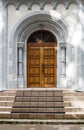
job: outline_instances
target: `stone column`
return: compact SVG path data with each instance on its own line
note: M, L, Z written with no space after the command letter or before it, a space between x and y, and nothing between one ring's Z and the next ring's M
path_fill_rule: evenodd
M62 48L61 52L62 50L62 55L61 59L62 71L61 73L64 77L66 74L66 48L64 47L62 47Z
M61 75L64 76L66 75L66 48L65 44L61 44Z
M61 57L60 62L60 87L64 88L63 87L65 88L66 86L66 44L64 43L60 43L60 48L61 54L60 59Z
M24 43L20 42L19 44L18 42L18 53L17 51L18 55L17 59L18 59L17 63L18 77L18 88L23 88L24 86L24 79L23 66L23 51Z
M21 76L22 78L23 74L23 58L22 57L23 49L24 48L20 47L18 49L18 76L20 77Z

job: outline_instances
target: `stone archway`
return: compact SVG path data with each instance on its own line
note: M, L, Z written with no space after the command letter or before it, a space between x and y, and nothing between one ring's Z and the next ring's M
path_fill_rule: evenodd
M16 87L16 83L17 83L17 87L22 87L26 88L27 86L27 69L26 71L27 65L27 60L26 62L27 54L27 49L26 51L27 45L26 45L28 37L34 32L40 30L45 30L49 31L54 34L54 35L57 39L58 50L57 53L57 87L60 86L60 79L61 75L65 76L66 71L65 67L66 61L66 58L64 58L65 61L62 62L61 58L60 60L60 52L66 57L65 55L67 39L68 32L66 23L64 21L58 14L56 15L55 13L54 15L49 13L50 12L40 11L38 11L31 13L27 16L22 19L14 29L12 35L12 42L11 42L13 49L13 81L13 83L15 78L17 81L18 82L14 83ZM20 55L20 60L22 61L19 61L19 59L16 54ZM21 67L17 68L18 65L16 64L20 63L20 66ZM20 70L20 75L18 75L18 70ZM64 67L62 67L63 69L61 70L61 64Z

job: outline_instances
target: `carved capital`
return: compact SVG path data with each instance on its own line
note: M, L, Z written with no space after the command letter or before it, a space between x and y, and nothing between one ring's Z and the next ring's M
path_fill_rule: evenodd
M59 44L61 48L66 48L66 43L61 43Z
M17 43L19 48L23 48L24 46L24 42L19 42Z

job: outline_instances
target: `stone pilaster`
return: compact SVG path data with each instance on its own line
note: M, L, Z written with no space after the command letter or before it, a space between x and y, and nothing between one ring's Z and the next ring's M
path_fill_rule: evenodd
M2 1L0 1L0 91L2 88L2 35L3 23L2 10L3 10L2 7Z
M18 56L18 60L17 64L18 68L18 73L17 71L18 75L18 78L17 81L18 79L17 83L18 81L17 87L22 88L24 87L24 77L23 73L24 75L23 70L24 72L23 68L24 70L23 65L23 50L24 44L25 43L22 42L18 43L18 53L17 51Z

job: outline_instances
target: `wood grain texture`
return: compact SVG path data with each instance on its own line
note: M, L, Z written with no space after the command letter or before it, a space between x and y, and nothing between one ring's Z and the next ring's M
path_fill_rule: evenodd
M31 44L29 45L28 43L28 48L27 63L28 61L27 65L27 69L28 67L27 72L28 70L27 75L27 80L28 84L27 82L28 87L56 87L57 83L57 74L56 70L58 69L56 69L57 63L56 61L57 57L57 53L55 45L55 43L51 44L53 43L49 43L49 47L47 46L41 46L40 44L38 47L36 43L36 46L32 46Z

